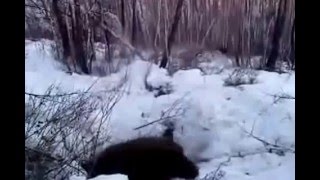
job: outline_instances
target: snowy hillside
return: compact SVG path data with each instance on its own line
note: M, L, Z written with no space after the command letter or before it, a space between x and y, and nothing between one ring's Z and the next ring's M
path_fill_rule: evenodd
M246 83L236 86L228 85L227 81L233 78L245 79L246 75L242 77L234 77L230 78L230 74L235 72L233 68L225 69L219 74L203 75L200 70L181 70L170 77L166 71L148 63L137 59L131 64L115 74L101 78L83 75L65 73L62 66L54 60L50 52L48 41L43 41L44 47L38 42L26 42L25 91L29 93L42 94L53 84L59 86L61 90L68 93L80 90L85 90L92 86L89 92L98 93L102 102L111 90L123 84L118 90L125 93L114 107L110 117L110 123L107 128L110 132L113 142L120 141L143 135L160 135L165 127L159 123L155 123L137 130L135 128L158 119L165 115L172 118L176 123L175 140L183 146L188 156L195 161L202 159L209 159L209 162L204 162L197 164L200 168L200 178L216 176L215 180L265 180L269 179L278 180L295 180L295 99L295 72L280 74L262 71L248 71L254 79L251 84ZM146 80L153 87L170 88L170 94L155 97L155 92L148 91L145 86L145 74L149 75ZM120 175L95 177L96 180L114 180L127 179ZM75 177L71 180L83 179L83 177Z

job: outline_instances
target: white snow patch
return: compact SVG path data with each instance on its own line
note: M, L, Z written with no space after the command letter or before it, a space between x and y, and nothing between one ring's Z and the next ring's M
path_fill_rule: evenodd
M154 87L157 87L164 86L169 83L171 82L171 78L170 78L166 69L161 69L156 66L152 66L151 71L147 79L148 84Z
M128 177L125 175L119 174L115 174L113 175L101 175L94 178L88 179L89 180L128 180ZM86 177L82 176L73 176L68 179L70 180L86 180Z
M180 114L174 118L177 123L177 130L175 134L176 141L183 145L189 156L196 159L203 158L213 158L210 162L200 164L202 176L216 169L220 161L224 161L231 155L257 153L256 155L250 155L243 158L234 158L222 169L226 171L225 179L231 180L235 179L240 180L244 179L257 180L272 179L290 180L294 179L295 155L288 153L284 156L278 156L274 154L262 154L256 152L264 152L264 147L262 143L249 136L248 132L270 143L276 143L281 146L290 147L295 147L295 99L284 99L275 103L272 95L279 94L286 94L295 97L295 72L280 74L262 71L257 71L257 84L241 85L237 88L224 86L224 80L233 69L227 69L220 74L215 74L203 76L200 70L195 69L179 71L171 77L167 76L167 72L154 65L137 59L127 67L123 68L119 72L103 78L74 74L70 75L63 72L61 65L55 61L48 50L43 56L37 48L37 42L28 42L26 49L27 54L25 71L26 75L25 91L42 94L52 84L58 85L63 91L70 92L87 89L94 83L91 92L104 92L108 95L107 91L123 83L123 79L127 76L127 82L124 86L125 94L115 106L110 117L110 124L112 136L114 142L131 138L142 135L157 135L162 133L163 127L157 123L135 131L134 128L160 118L162 113L169 112L173 115L175 111L180 108ZM145 77L151 65L151 72L147 80L150 84L157 86L168 83L172 84L174 90L171 94L155 98L153 93L147 91L144 83ZM179 99L181 99L176 107L171 106ZM170 112L170 108L176 109ZM50 45L46 44L45 49ZM247 170L250 175L246 174Z

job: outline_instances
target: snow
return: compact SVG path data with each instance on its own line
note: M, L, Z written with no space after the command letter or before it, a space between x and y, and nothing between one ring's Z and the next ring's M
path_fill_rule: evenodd
M26 50L27 54L25 71L26 79L25 86L26 92L43 94L51 84L58 85L63 91L70 92L87 89L91 86L90 92L104 92L113 88L118 87L120 83L126 82L122 89L126 92L114 108L110 120L111 133L113 142L116 142L142 135L158 135L162 133L164 127L158 123L136 130L134 128L160 118L163 114L170 116L177 114L174 118L177 126L175 133L175 140L183 146L188 156L195 161L202 159L212 159L208 162L199 163L200 171L200 178L211 172L216 171L220 163L232 158L219 169L224 172L223 179L234 180L260 180L271 179L291 180L295 179L294 173L295 169L295 153L287 152L283 157L273 153L267 153L263 143L251 136L252 135L272 144L295 149L295 100L289 99L283 99L275 102L274 94L286 94L295 97L295 72L280 74L262 71L257 71L256 84L245 84L238 87L224 86L224 81L233 70L232 68L224 69L220 74L203 75L199 69L185 70L180 70L170 77L164 69L160 69L155 65L137 59L127 67L123 68L118 72L105 77L98 77L65 73L63 67L51 56L49 47L50 42L44 40L40 42L26 42ZM145 76L150 71L147 82L156 87L171 83L173 90L171 94L156 97L145 88ZM127 179L120 175L96 177L96 180L114 180ZM71 177L72 180L83 179L82 177ZM239 154L244 154L244 157L238 157ZM39 48L41 44L44 44L43 48Z
M150 73L147 79L147 82L154 87L158 87L167 83L169 83L171 82L168 73L165 69L160 69L156 66L154 64L150 70Z
M128 180L127 176L125 175L119 174L116 174L112 175L101 175L91 179L92 180ZM69 180L86 180L86 178L85 177L73 176L69 178L71 179Z
M295 179L294 174L295 164L293 155L289 154L283 157L280 157L274 154L263 153L261 154L256 154L251 156L247 156L243 158L232 158L228 163L228 159L225 158L217 161L210 164L212 166L219 166L222 162L226 163L219 169L223 172L226 172L224 178L228 180L235 180L239 179L250 180L262 179L260 180L274 179L279 180L286 179L291 180ZM200 174L204 175L212 171L211 167L207 165L200 165L201 169Z

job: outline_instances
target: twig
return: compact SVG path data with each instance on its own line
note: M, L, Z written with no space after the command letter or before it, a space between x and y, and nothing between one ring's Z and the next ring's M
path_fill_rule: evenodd
M25 146L25 151L33 151L35 153L40 154L52 160L58 161L59 162L63 160L62 158L58 158L53 156L53 155L50 154L36 149Z
M273 103L275 104L281 100L281 99L294 100L295 100L295 97L286 93L282 92L282 93L275 94L265 93L268 95L273 97L274 98L274 102Z
M274 103L276 103L280 101L282 99L295 100L295 97L292 96L287 94L283 94L279 95L270 95L274 97Z
M153 121L143 125L139 126L133 129L136 130L137 130L145 127L158 122L165 120L171 119L175 117L177 117L177 113L173 114L175 115L170 115L166 116L166 115L171 113L175 108L186 96L190 94L190 92L186 93L184 94L186 95L184 95L180 98L174 101L170 107L163 113L159 119ZM179 107L178 110L180 109Z
M75 92L69 93L57 94L51 95L51 90L54 86L49 87L49 92L46 92L49 94L41 94L43 95L31 93L27 92L25 92L25 95L27 95L40 98L47 97L61 97L65 96L80 95L84 94L89 93L89 92L92 88L99 80L100 79L96 79L87 89L82 92Z
M44 176L53 176L59 179L63 178L62 175L68 177L73 170L79 173L84 173L72 163L86 155L95 149L93 146L97 146L106 141L109 137L102 135L101 127L108 119L114 107L121 98L124 93L121 91L110 91L112 92L102 104L96 102L93 95L86 96L85 94L94 86L92 84L84 93L76 92L65 94L57 92L56 96L52 93L53 87L49 87L45 94L42 95L30 93L25 93L31 97L29 99L31 107L29 115L25 117L31 120L25 122L26 130L25 134L26 138L26 149L30 147L35 147L46 154L41 156L50 158L49 161L56 161L50 157L61 157L57 163L50 163L44 167L46 171ZM97 120L98 122L98 133L91 133L89 137L85 139L86 135ZM101 112L96 114L92 113L96 111ZM90 118L90 122L86 123L88 118ZM87 125L91 125L88 129ZM33 162L37 164L40 162ZM51 101L57 99L57 101Z
M222 178L225 174L224 171L221 175L220 172L221 172L220 170L222 167L223 166L227 165L225 164L231 161L231 156L229 156L228 159L220 163L219 164L216 170L215 171L208 174L204 177L199 180L218 180Z
M273 150L279 150L295 153L295 150L291 148L286 147L271 143L267 141L262 139L262 138L256 136L251 133L250 133L243 128L241 129L251 137L263 143L265 147L269 150L269 152ZM268 147L269 145L269 149Z
M174 117L177 117L175 116L166 116L168 117L160 118L158 119L148 123L135 128L133 129L136 130L137 130L145 127L150 125L161 121L170 119Z

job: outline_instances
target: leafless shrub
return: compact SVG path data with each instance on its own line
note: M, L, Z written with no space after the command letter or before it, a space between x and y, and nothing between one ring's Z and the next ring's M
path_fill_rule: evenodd
M252 153L242 154L239 152L239 155L234 155L231 157L243 157L249 155L259 154L268 152L269 153L273 153L278 155L281 156L285 155L285 153L295 153L295 149L293 144L289 147L286 145L279 144L279 138L278 138L273 142L271 142L255 135L254 132L254 131L256 120L255 120L250 131L250 132L243 127L240 127L240 129L250 137L260 142L264 145L265 149L264 151L256 152Z
M76 33L82 29L86 32L81 33L88 37L94 37L94 41L105 42L105 32L109 31L108 39L112 45L116 40L112 40L111 35L123 42L125 38L120 35L127 36L128 41L124 44L130 43L135 47L159 48L164 50L168 44L168 40L171 30L176 28L173 45L178 45L182 46L195 45L200 48L205 47L215 51L221 47L234 56L239 56L239 65L248 66L248 56L263 55L265 60L268 55L271 48L273 34L277 34L275 30L279 29L283 29L283 33L279 34L280 45L278 46L280 56L284 56L290 52L294 52L294 33L295 1L291 0L287 0L283 9L277 12L282 1L278 0L262 1L255 1L247 0L243 1L227 0L204 0L200 1L192 0L185 0L178 23L175 28L171 28L176 13L169 13L177 10L178 0L171 1L165 0L130 0L124 4L123 1L115 0L101 1L103 0L73 0L59 1L59 14L52 13L52 1L44 0L26 0L25 7L26 7L25 30L26 37L38 38L39 37L47 37L58 40L55 16L61 16L62 21L61 25L65 24L69 28L76 30L71 33L65 34L71 41ZM282 12L281 17L283 23L276 23L279 16L278 12ZM70 21L81 22L79 27ZM90 49L88 42L84 42L84 46ZM97 33L98 29L103 29L103 33ZM75 11L79 11L79 15L75 16ZM275 26L275 24L279 24L284 27ZM80 4L76 6L73 4Z
M109 49L111 52L110 57L113 61L108 61L108 59L104 56L109 53L107 52L108 50L104 44L100 43L96 43L95 45L96 57L96 61L92 61L92 75L99 76L105 76L110 75L110 74L119 72L121 69L125 67L131 63L133 59L132 58L133 54L129 48L122 46L118 44L114 44L110 45Z
M154 96L157 97L164 95L170 94L174 91L173 90L172 84L168 83L163 84L165 85L160 85L159 87L155 87L153 90L155 94Z
M233 70L229 75L224 81L224 85L227 86L237 86L245 84L253 84L257 82L256 80L257 74L255 71L249 69L245 69L240 68Z
M273 103L275 104L283 100L295 100L295 97L286 93L282 93L284 92L276 94L271 94L270 97L271 95L274 99Z
M184 103L185 97L190 93L186 93L186 94L172 103L171 106L161 112L161 114L159 118L155 120L149 121L149 122L138 127L134 128L134 130L138 130L140 129L156 123L163 122L165 123L165 121L171 121L179 119L182 116L186 109L185 109L184 105L183 101Z
M116 92L109 92L107 96L101 101L99 95L92 95L89 91L69 93L59 93L59 90L52 86L42 95L34 94L30 93L26 93L25 133L25 149L26 179L65 179L74 174L80 175L84 173L78 165L79 161L95 154L98 148L110 139L108 128L109 117L112 110L116 103L120 100L122 93Z
M199 63L199 68L201 71L203 75L219 74L221 74L223 71L223 67L218 67L213 63Z
M221 170L220 169L219 167L216 171L209 173L204 177L199 180L220 180L225 176L226 172Z
M274 72L283 73L287 73L292 72L292 66L295 65L290 63L292 62L288 61L283 61L282 59L278 61L277 61L275 65L275 68Z

